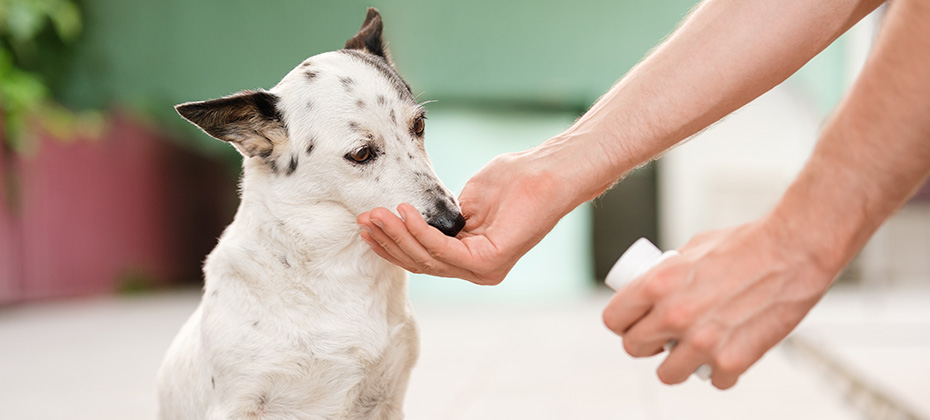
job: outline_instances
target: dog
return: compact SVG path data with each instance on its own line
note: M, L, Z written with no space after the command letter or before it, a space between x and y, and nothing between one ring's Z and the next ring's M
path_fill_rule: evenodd
M408 377L418 355L418 331L408 299L406 272L374 254L361 239L356 216L375 207L394 208L403 201L414 205L430 225L453 237L466 224L455 198L436 176L424 148L424 110L415 100L407 83L398 74L383 43L381 15L370 8L362 27L341 49L320 54L303 61L270 90L243 91L223 98L177 105L179 114L211 136L229 143L244 156L240 207L204 264L205 283L201 303L173 341L158 374L159 418L163 420L210 419L401 419Z

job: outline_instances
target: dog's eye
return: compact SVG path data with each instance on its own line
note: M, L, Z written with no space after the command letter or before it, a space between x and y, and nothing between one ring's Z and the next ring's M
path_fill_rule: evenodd
M425 117L421 116L417 116L413 123L412 132L417 136L423 136L425 129Z
M346 158L352 161L359 163L365 163L369 161L374 157L374 153L370 146L365 146L361 148L346 155Z

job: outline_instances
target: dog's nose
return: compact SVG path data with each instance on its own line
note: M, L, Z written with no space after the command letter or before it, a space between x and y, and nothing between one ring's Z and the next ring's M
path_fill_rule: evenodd
M456 236L465 226L466 222L462 214L458 212L444 212L439 215L428 222L428 224L440 230L444 234L451 237Z

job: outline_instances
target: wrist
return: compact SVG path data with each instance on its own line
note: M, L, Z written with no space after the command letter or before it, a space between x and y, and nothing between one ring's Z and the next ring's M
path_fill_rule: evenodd
M883 219L882 212L869 203L874 196L855 174L855 170L825 163L823 157L815 155L765 219L773 232L780 237L780 242L785 247L793 249L803 256L805 263L812 264L825 273L829 273L830 282L853 259Z
M608 140L603 134L581 133L569 130L550 139L534 149L534 153L546 161L545 167L549 169L561 190L569 198L573 208L602 194L637 165L621 149L619 143Z

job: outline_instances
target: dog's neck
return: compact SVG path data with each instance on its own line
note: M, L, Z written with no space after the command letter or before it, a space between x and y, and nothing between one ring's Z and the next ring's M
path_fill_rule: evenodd
M333 273L341 273L345 276L378 277L388 274L393 278L403 277L403 271L373 253L360 237L360 228L353 213L339 203L323 200L316 202L298 204L281 199L270 184L274 174L249 173L253 168L246 167L241 190L241 202L234 220L224 233L220 241L248 245L250 252L259 253L272 264L284 271L294 271L320 278L332 277ZM339 261L347 265L334 270L333 264Z

